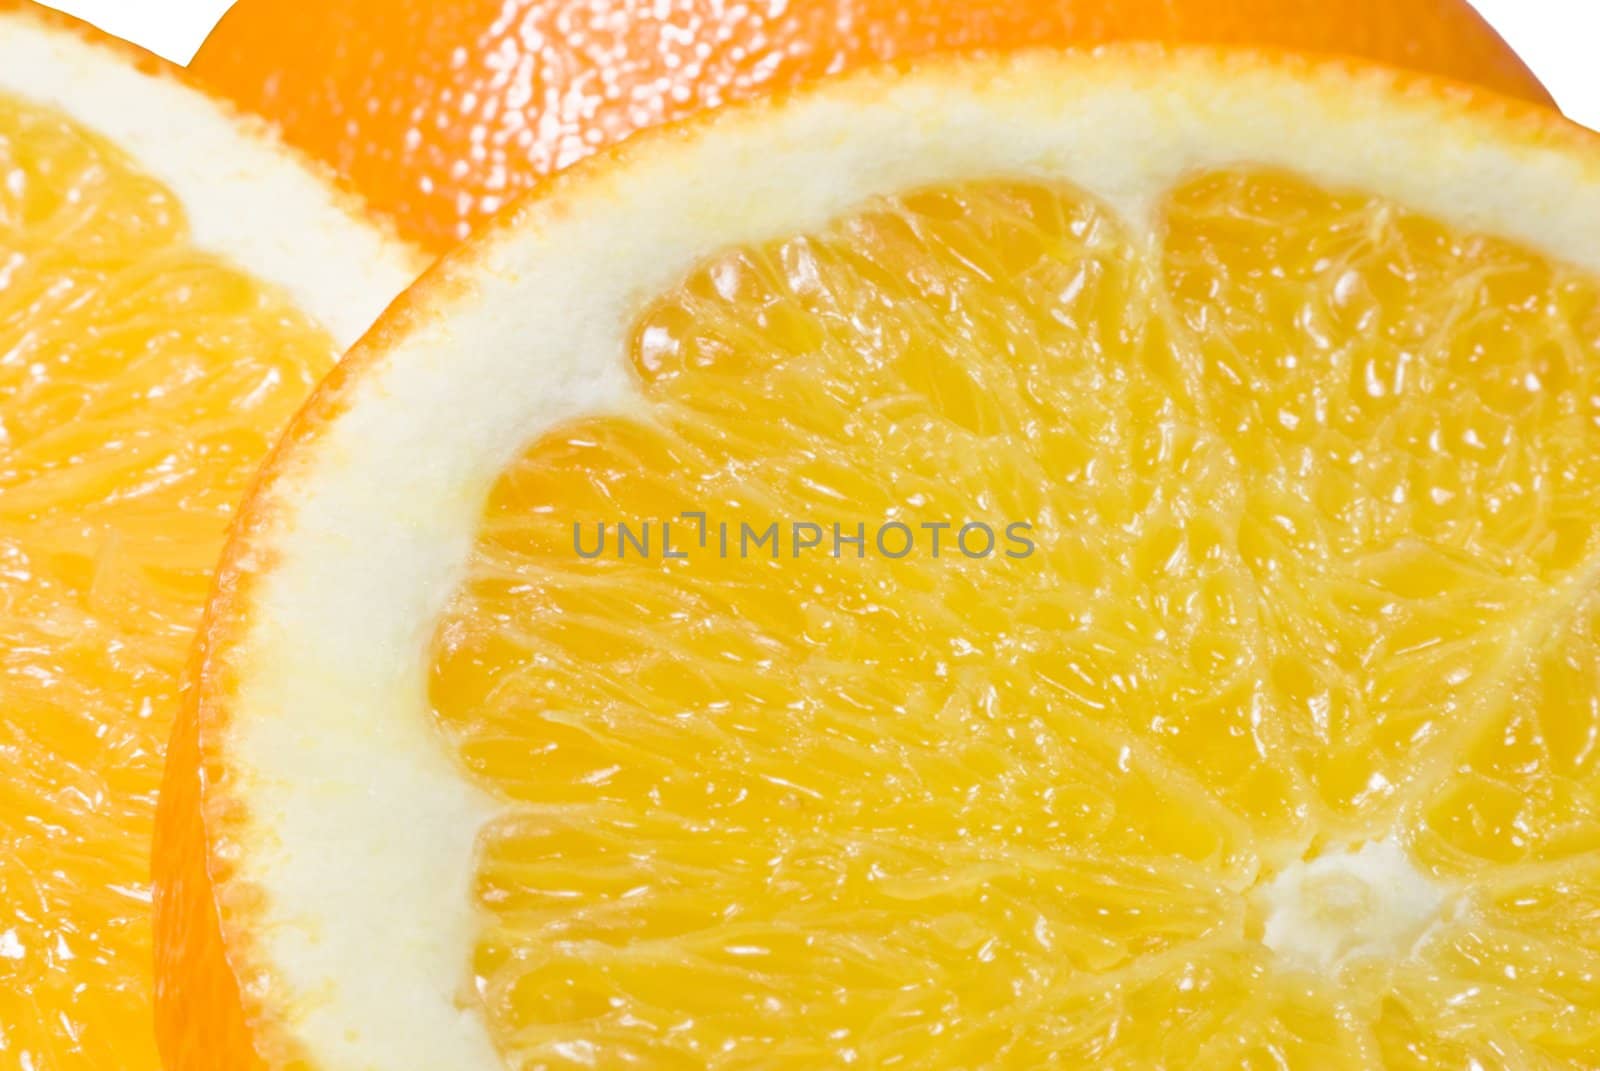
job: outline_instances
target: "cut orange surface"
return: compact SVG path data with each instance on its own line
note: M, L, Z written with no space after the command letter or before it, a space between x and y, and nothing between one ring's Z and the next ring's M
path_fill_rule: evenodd
M227 553L171 771L158 904L168 1071L657 1068L1555 1069L1599 1067L1600 689L1600 141L1545 110L1378 68L1221 52L1127 48L932 64L854 77L652 135L563 174L414 286L320 390L270 462ZM182 992L233 995L186 1018Z
M16 10L0 15L0 1067L22 1071L157 1071L152 1002L149 853L157 791L180 680L231 510L252 468L335 354L406 280L410 256L355 216L279 146L141 54L112 45L65 21Z
M1535 78L1465 0L959 0L832 0L745 4L708 0L367 0L239 0L223 18L191 66L217 92L282 125L287 140L332 166L408 235L440 252L542 177L633 133L714 106L877 62L943 52L1134 41L1270 46L1358 56L1484 85L1504 93L1549 102Z

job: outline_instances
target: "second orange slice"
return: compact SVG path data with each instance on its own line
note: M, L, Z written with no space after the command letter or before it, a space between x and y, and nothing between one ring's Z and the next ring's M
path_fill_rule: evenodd
M0 1067L33 1071L157 1071L152 1004L149 852L157 789L184 666L232 509L252 469L318 377L414 273L413 257L254 122L243 120L152 59L69 22L29 9L0 12Z

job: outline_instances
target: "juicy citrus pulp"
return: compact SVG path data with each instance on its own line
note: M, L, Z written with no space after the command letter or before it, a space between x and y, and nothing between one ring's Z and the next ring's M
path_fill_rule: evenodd
M248 504L205 635L186 806L203 815L226 956L174 958L180 979L249 978L240 1014L265 1065L346 1068L939 1066L1167 1068L1585 1067L1600 1046L1600 953L1591 885L1600 870L1599 666L1600 346L1600 147L1553 116L1374 71L1244 56L1134 50L952 64L850 80L659 136L559 180L413 290L318 394ZM976 523L1003 534L990 549L959 534Z
M336 352L335 339L301 312L287 290L328 270L339 277L318 280L325 309L344 324L373 314L373 293L398 274L382 240L339 212L321 187L196 94L118 50L84 40L57 21L0 13L0 1066L28 1071L154 1071L159 1066L152 1023L150 842L162 761L179 687L229 516L248 475ZM228 200L275 193L269 239L254 242ZM304 226L309 248L351 247L287 278L273 272ZM367 288L364 307L340 301Z
M544 176L638 132L724 103L788 89L819 76L931 54L1136 41L1248 45L1359 56L1472 82L1532 100L1549 101L1539 83L1466 0L1088 0L812 0L759 4L687 0L242 0L231 7L196 56L191 69L217 92L281 125L288 140L344 175L406 234L442 252Z
M0 469L0 626L5 700L0 725L6 772L0 803L0 935L6 984L0 987L0 1052L15 1067L157 1068L150 1021L149 841L163 753L181 676L232 505L275 434L332 360L335 345L277 292L190 244L181 203L105 140L52 110L0 94L0 246L6 260L0 302L0 422L5 439Z
M1600 505L1600 287L1594 277L1515 246L1444 227L1385 200L1246 169L1198 175L1167 195L1148 245L1114 212L1067 185L985 183L932 189L876 202L823 231L721 253L653 304L635 327L631 354L650 415L583 420L548 432L497 482L467 583L438 632L432 702L473 776L513 804L481 843L477 985L508 1066L924 1066L1447 1067L1508 1052L1574 1066L1600 1046L1600 940L1575 941L1593 909L1556 896L1564 884L1600 875L1595 681L1541 678L1540 665L1587 667ZM778 524L783 546L699 544L697 517L664 549L660 525L693 510L758 533ZM1030 521L1037 552L1010 557L956 531ZM858 545L836 537L897 523L922 533ZM825 526L820 547L795 546L795 522ZM1551 901L1527 916L1496 897ZM657 537L648 557L616 527Z

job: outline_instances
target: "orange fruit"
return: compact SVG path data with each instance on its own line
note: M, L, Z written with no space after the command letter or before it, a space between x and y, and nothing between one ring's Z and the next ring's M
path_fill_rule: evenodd
M711 106L873 63L950 50L966 51L1137 40L1270 46L1354 55L1475 83L1545 103L1549 98L1521 62L1465 0L939 0L811 0L803 3L729 4L716 0L450 0L316 0L287 7L277 0L241 0L226 14L190 66L215 91L280 124L288 141L331 165L408 236L440 252L541 177L640 130Z
M157 60L30 6L12 5L0 15L0 1067L30 1071L155 1071L149 848L162 761L181 677L231 510L251 469L320 374L413 274L414 257L272 139L259 120L243 121Z
M168 1071L657 1068L1555 1069L1596 1067L1600 1034L1600 316L1600 140L1541 107L1353 61L1141 47L930 62L838 79L635 139L546 183L412 286L324 384L273 455L226 552L163 796L157 897L161 1020Z

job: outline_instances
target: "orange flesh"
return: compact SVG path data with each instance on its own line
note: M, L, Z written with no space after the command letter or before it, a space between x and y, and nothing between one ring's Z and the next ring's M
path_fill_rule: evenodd
M333 343L278 294L190 244L182 205L108 143L49 109L0 95L0 1066L38 1071L151 1071L158 1067L151 1017L150 839L162 761L184 667L231 510L255 464L334 355Z
M1243 170L1193 177L1160 205L1153 240L1073 188L978 183L879 201L822 232L718 255L642 314L630 353L648 415L585 418L542 435L502 476L490 499L468 576L436 634L431 693L440 729L507 814L482 834L472 986L508 1067L733 1067L1462 1068L1600 1067L1600 404L1600 281L1509 243L1458 232L1372 196L1328 192L1288 176ZM951 552L951 532L971 521L1003 533L989 557ZM911 526L916 549L890 559L872 537L886 521ZM1395 892L1346 861L1358 850L1394 859ZM777 522L785 544L740 552L739 534ZM651 553L618 552L617 524L652 531ZM1033 554L1007 557L1006 524L1029 522ZM822 525L822 545L793 553L794 522ZM1344 869L1285 894L1316 859ZM832 525L868 531L866 551L835 543ZM683 511L705 511L713 528L704 547ZM936 559L925 523L953 524ZM664 557L661 522L686 559ZM1280 928L1284 903L1311 919Z
M725 103L795 86L812 78L936 52L1094 45L1118 40L1243 45L1350 55L1471 82L1528 100L1550 100L1528 70L1465 0L972 0L801 0L768 3L692 0L241 0L225 15L190 68L208 87L282 126L286 140L331 166L408 236L440 252L540 178L633 133Z

